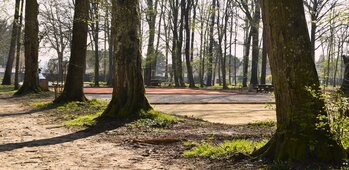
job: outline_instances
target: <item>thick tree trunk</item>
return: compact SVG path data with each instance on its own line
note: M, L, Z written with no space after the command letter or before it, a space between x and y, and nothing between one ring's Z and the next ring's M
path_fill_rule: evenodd
M4 75L3 82L2 80L2 85L9 85L11 84L12 70L15 57L16 45L17 38L18 34L19 20L19 15L21 0L16 0L15 7L15 13L14 18L12 31L10 48L9 52L8 61L7 59L6 69Z
M14 94L17 95L23 95L31 93L35 93L40 92L40 90L38 84L38 62L39 44L39 40L38 35L39 31L38 24L38 18L37 18L39 11L39 6L36 0L26 0L25 13L25 67L25 72L23 86Z
M317 123L320 123L318 115L326 115L324 108L324 101L310 92L309 88L316 93L320 93L319 82L315 66L311 54L310 42L303 6L303 0L297 0L293 1L285 0L262 0L262 4L264 27L266 29L269 59L271 67L275 89L277 120L277 129L275 134L266 146L255 152L255 154L273 161L284 161L294 165L294 163L303 163L307 165L312 162L331 163L339 163L347 157L343 148L334 140L328 125L318 128Z
M83 79L85 71L86 63L86 56L87 40L88 30L89 10L89 0L80 0L75 2L75 8L73 29L73 33L71 50L71 54L68 68L68 72L65 85L64 90L60 96L53 102L57 103L62 103L74 101L85 101L87 100L84 94L83 89Z
M139 0L113 0L113 25L115 30L114 49L114 55L116 63L116 70L115 74L116 80L113 86L113 92L112 99L107 108L102 115L102 117L127 118L138 117L141 111L147 111L151 109L151 107L145 95L144 83L143 82L141 65L142 59L142 55L140 49L140 32L139 27L140 25Z

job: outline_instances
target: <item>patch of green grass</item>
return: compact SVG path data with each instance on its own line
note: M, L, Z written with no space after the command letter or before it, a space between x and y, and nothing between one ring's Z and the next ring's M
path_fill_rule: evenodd
M14 86L12 85L0 85L0 95L9 94L13 94L17 91L15 89L14 91Z
M185 143L184 145L189 146L194 146L193 148L189 150L184 152L183 155L186 157L201 157L213 159L224 158L226 158L232 155L239 153L246 155L250 154L254 151L260 148L266 144L268 140L257 141L247 140L243 140L239 139L237 140L225 141L225 142L218 144L214 144L206 142L198 143L195 142L190 144L189 143Z
M103 112L99 112L95 114L94 114L79 116L72 120L67 121L63 123L65 127L66 126L77 126L81 127L85 126L89 126L93 125L96 121L96 120L102 113Z
M146 112L144 111L142 111L139 116L140 116L140 119L126 125L127 127L133 129L131 128L147 127L162 128L167 127L180 121L178 118L165 113L160 112L155 110L151 110Z
M47 109L56 108L60 111L68 111L68 112L85 110L94 109L100 110L105 109L108 103L107 102L102 100L93 99L86 102L71 102L63 104L56 104L52 102L41 102L43 101L35 102L31 103L31 105L40 109Z
M248 126L248 127L253 128L272 128L276 127L276 122L272 120L267 120L265 121L257 121L253 123L249 123Z

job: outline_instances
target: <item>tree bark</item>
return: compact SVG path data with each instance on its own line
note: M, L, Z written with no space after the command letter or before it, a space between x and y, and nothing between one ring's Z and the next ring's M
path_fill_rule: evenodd
M25 67L25 72L23 85L21 87L15 94L16 95L25 95L31 93L36 93L40 92L40 90L38 84L38 63L39 43L39 39L38 35L39 31L38 24L38 20L39 6L36 0L28 0L26 1L25 12Z
M19 19L20 4L21 0L16 0L15 7L15 13L14 18L12 31L10 48L9 52L8 61L7 59L6 69L4 75L3 82L2 80L2 85L11 85L12 70L15 57L16 45L17 37L18 35Z
M207 70L207 80L206 84L207 86L211 86L215 84L212 83L213 73L213 64L212 66L213 60L213 55L214 37L214 28L215 20L216 0L212 0L211 13L211 18L209 32L209 41L208 54L207 61L208 59Z
M182 10L184 12L185 20L184 19L185 27L186 36L185 49L186 62L187 72L187 77L189 82L189 86L190 88L194 88L196 87L195 85L191 63L191 55L190 51L192 51L190 44L191 40L190 42L191 37L189 16L190 14L190 9L192 5L192 0L187 0L187 2L185 3L183 3ZM183 1L185 0L181 0Z
M74 21L73 28L73 35L72 39L71 54L68 68L68 72L66 82L64 86L64 90L58 98L53 101L56 103L62 103L74 101L86 101L87 99L84 94L83 89L83 79L85 71L86 65L86 59L87 39L88 31L89 9L89 0L80 0L75 3Z
M262 56L262 61L261 76L261 84L266 84L266 77L267 61L267 51L266 36L265 30L263 27L263 40L262 45L263 43Z
M116 79L113 86L113 92L112 99L107 108L103 113L101 117L126 118L134 118L138 117L140 112L152 109L145 95L145 91L141 68L142 56L140 49L140 23L139 0L112 0L113 10L112 11L113 19L113 27L115 36L114 43L114 54L116 69L115 75Z
M246 22L245 34L244 47L243 66L243 83L242 81L243 87L247 87L248 74L249 60L250 49L251 43L251 39L252 35L250 30L248 26L248 20L244 21Z
M251 22L251 26L252 42L252 58L251 75L251 79L250 84L253 88L254 87L259 84L258 81L258 72L259 54L259 32L260 14L260 3L259 1L255 1L255 11L254 16Z
M18 90L19 88L19 78L20 56L22 44L21 39L22 41L22 35L21 37L22 32L23 18L24 0L22 0L21 3L20 11L19 26L17 36L17 46L16 57L15 74L14 90Z
M349 97L349 57L344 55L342 55L342 57L344 64L345 68L344 75L342 83L340 90L342 91L344 97Z
M155 0L155 4L154 5L154 0L147 0L148 9L147 10L146 18L148 23L149 29L148 47L147 52L146 60L145 64L144 75L144 80L146 85L149 86L152 78L153 70L157 68L156 67L154 64L154 61L156 57L156 54L154 46L155 36L156 13L157 8L157 4L158 0ZM156 65L156 60L155 63Z
M328 125L318 128L317 124L326 120L320 121L317 116L321 115L326 116L324 109L324 101L313 93L320 94L319 82L318 77L311 53L311 45L306 22L302 0L288 1L290 0L262 0L262 5L264 25L266 31L269 59L272 71L273 81L275 88L277 123L277 129L272 139L263 147L259 150L255 152L255 154L272 161L280 161L287 162L292 165L302 163L307 165L312 162L331 163L339 163L346 158L346 154L342 146L335 141ZM309 88L314 92L310 92Z

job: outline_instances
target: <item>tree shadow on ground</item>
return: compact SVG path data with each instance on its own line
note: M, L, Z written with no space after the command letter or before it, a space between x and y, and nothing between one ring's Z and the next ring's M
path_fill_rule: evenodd
M17 116L28 115L42 111L44 110L41 109L37 109L28 111L24 112L12 113L0 113L0 118L5 117Z
M49 138L24 142L12 143L4 144L0 145L0 152L12 151L13 150L22 148L27 147L36 147L53 145L65 143L70 142L81 139L87 138L101 133L121 127L130 122L132 122L132 120L124 121L120 121L100 120L94 125L84 130L78 131L70 134Z

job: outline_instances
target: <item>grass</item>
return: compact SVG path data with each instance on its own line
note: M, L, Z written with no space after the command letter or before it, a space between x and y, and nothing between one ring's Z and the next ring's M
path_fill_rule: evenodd
M63 124L66 126L91 126L95 121L95 119L99 117L103 111L104 110L106 109L108 103L109 102L101 100L93 99L86 102L72 102L64 104L57 104L50 102L35 102L31 104L31 105L40 109L55 109L54 114L63 120Z
M181 120L176 117L165 113L163 113L155 110L151 110L146 112L144 111L143 110L140 114L140 119L137 120L127 125L128 128L147 127L161 128L170 127L170 125L177 123Z
M232 155L234 155L240 153L245 155L249 155L249 154L265 145L267 142L267 140L257 141L247 140L235 139L237 140L226 141L222 143L218 144L213 144L208 142L196 143L197 142L191 143L185 143L186 147L187 146L191 145L195 147L189 150L184 152L183 155L186 157L202 157L212 159L227 158Z
M79 116L75 118L72 120L66 121L62 124L64 124L64 126L69 126L69 127L73 126L77 126L82 127L89 126L93 125L96 121L96 119L103 113L101 112L96 112L98 113L87 115Z
M276 122L273 120L268 120L264 121L257 121L253 123L248 123L248 127L253 128L272 128L276 127Z
M14 86L12 85L0 85L0 95L10 95L15 93L16 91L15 89L14 91Z
M94 124L97 118L99 118L108 105L107 101L93 99L87 102L72 102L64 104L55 104L51 102L36 102L31 104L31 105L40 109L55 109L56 115L62 115L60 119L63 119L63 124L66 126L78 126L82 127L86 126L90 126ZM151 111L144 112L144 111L140 113L140 119L137 120L126 126L131 128L136 127L168 127L173 124L179 121L179 119L175 117L158 111L150 110Z

